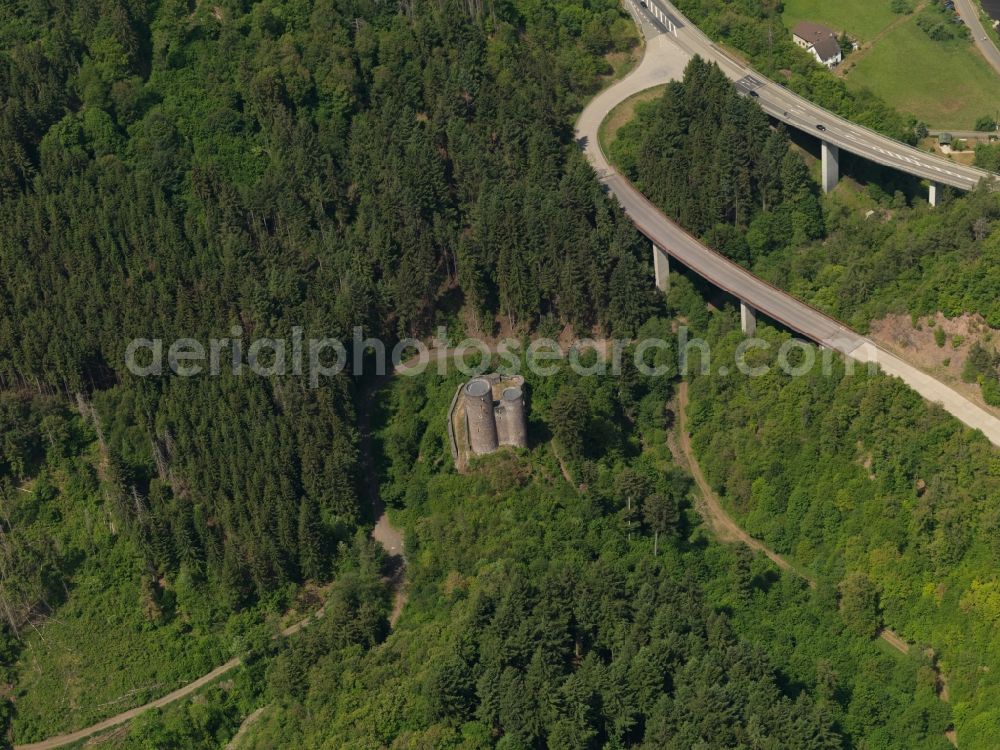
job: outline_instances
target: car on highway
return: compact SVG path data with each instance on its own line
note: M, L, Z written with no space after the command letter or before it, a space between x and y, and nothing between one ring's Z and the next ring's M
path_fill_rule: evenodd
M826 131L826 126L821 123L820 123L816 125L816 128L821 131Z
M751 90L750 92L749 90L749 96L756 98L760 96L759 95L756 91Z

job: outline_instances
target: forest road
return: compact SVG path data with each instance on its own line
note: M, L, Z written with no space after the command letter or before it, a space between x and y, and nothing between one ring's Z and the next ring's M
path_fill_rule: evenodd
M752 549L764 554L781 569L798 573L788 561L768 548L760 541L750 535L725 511L716 495L707 481L694 455L687 427L687 393L688 383L682 381L678 387L678 436L682 455L680 463L689 469L699 490L699 497L695 507L716 536L723 542L741 542ZM814 582L807 577L803 576L810 586L815 586Z
M100 732L110 729L125 723L145 712L154 708L162 707L180 700L190 695L202 687L239 666L243 661L239 658L234 658L200 678L154 701L121 713L83 729L70 733L50 738L39 742L14 746L13 750L49 750L80 741Z
M358 409L358 422L363 473L375 524L372 533L372 538L382 546L389 558L385 579L393 591L393 604L389 620L390 627L394 627L408 599L405 576L406 566L404 534L390 522L381 494L372 433L372 411L377 393L397 375L404 374L414 366L421 366L422 354L417 354L396 365L392 369L378 375L363 389ZM461 351L443 346L434 346L427 349L427 362L435 361L439 355L452 356ZM490 344L487 348L492 354L498 350L496 346Z
M391 524L380 494L380 486L374 454L374 443L371 431L372 410L377 392L391 380L393 372L376 378L363 392L358 409L358 424L362 457L362 467L373 516L376 522L371 537L382 546L388 558L388 563L385 579L393 591L393 604L389 619L390 628L394 627L406 603L405 571L406 565L404 539L401 530Z
M816 581L793 566L787 559L770 549L759 540L748 534L726 511L705 477L694 454L687 425L688 383L684 380L678 384L677 397L677 434L679 446L675 459L679 464L688 468L694 479L698 490L698 497L695 504L696 510L719 540L727 543L740 542L765 555L780 568L794 573L804 579L810 587L815 587ZM878 634L883 641L902 654L908 654L911 645L890 628L882 627ZM938 683L937 692L941 701L948 702L949 694L947 680L941 671L936 668ZM957 748L956 734L953 729L946 733L948 740Z
M390 523L380 497L378 478L375 468L371 430L371 410L376 392L390 381L393 372L375 380L364 392L358 414L358 423L361 440L362 462L373 515L377 520L371 536L385 549L390 561L386 579L394 593L392 610L389 619L390 627L394 627L406 602L404 545L402 532ZM75 743L126 723L149 710L166 706L186 698L213 681L242 665L242 658L235 657L212 671L166 695L148 703L120 713L82 729L37 742L13 746L13 750L51 750ZM323 616L325 608L321 609L283 629L280 636L288 637L304 629L314 620Z

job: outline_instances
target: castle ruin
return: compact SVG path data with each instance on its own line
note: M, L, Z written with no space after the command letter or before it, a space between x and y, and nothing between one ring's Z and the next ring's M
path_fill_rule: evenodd
M462 389L469 446L475 455L484 455L494 452L501 446L527 447L527 427L523 388L524 380L522 376L505 376L495 373L470 380ZM495 392L499 397L494 400Z

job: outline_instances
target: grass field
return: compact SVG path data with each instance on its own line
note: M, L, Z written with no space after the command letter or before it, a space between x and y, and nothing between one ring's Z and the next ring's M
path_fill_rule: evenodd
M609 53L605 55L605 59L612 68L612 72L608 75L602 77L602 86L606 87L626 76L638 63L642 58L644 51L644 43L640 42L631 50L623 52L618 51Z
M980 55L970 40L934 41L916 25L917 14L902 16L891 13L888 0L840 0L834 3L817 0L787 0L782 18L789 29L799 20L812 20L829 26L836 31L845 30L863 44L862 49L849 56L843 64L847 85L853 89L868 88L898 110L914 115L933 128L971 129L979 116L995 113L1000 99L1000 78ZM869 49L863 45L875 39Z
M831 2L824 0L785 0L783 14L785 25L790 29L800 21L807 20L826 25L836 32L845 31L862 43L869 41L879 32L900 17L889 10L889 0L838 0Z
M867 87L901 111L911 113L936 128L971 129L978 117L995 112L1000 100L1000 78L988 65L969 41L934 42L917 26L914 19L910 17L907 22L896 28L875 44L868 54L860 58L846 76L849 87Z

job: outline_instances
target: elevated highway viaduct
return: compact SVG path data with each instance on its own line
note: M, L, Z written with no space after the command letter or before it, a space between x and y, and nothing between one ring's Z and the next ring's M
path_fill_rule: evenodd
M916 368L836 320L761 279L700 242L659 210L624 176L616 171L602 150L598 136L599 126L616 105L640 91L680 78L692 54L706 55L715 48L676 11L663 22L632 0L624 0L648 39L642 63L630 74L596 96L582 112L576 127L577 140L605 188L613 195L639 230L651 241L657 285L666 291L670 256L701 277L740 300L744 333L752 336L757 310L807 339L859 361L877 363L885 373L899 377L929 401L937 403L969 427L982 431L993 444L1000 446L1000 418L943 383ZM873 152L872 159L919 176L931 175L935 182L968 189L991 174L948 162L855 126L795 97L811 120L817 110L830 125L827 130L835 140L827 147L838 148L842 145L863 156ZM735 82L745 77L748 69L726 62L726 68ZM758 97L785 107L784 93L776 92L772 98ZM790 124L806 122L801 116L789 117ZM763 83L763 88L781 89L777 84Z
M884 166L899 170L929 182L929 203L937 205L942 184L963 190L971 190L983 180L997 178L994 174L978 168L958 164L940 155L922 151L840 117L769 79L736 59L716 44L695 26L668 0L645 0L645 6L638 0L625 0L627 5L635 3L633 13L645 21L647 33L667 33L676 44L690 56L698 55L717 64L743 94L754 97L769 116L791 127L816 136L821 142L823 191L832 190L839 178L839 153L841 149Z

